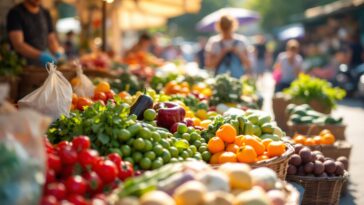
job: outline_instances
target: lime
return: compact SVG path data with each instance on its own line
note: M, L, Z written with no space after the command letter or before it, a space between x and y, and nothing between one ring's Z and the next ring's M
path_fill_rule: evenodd
M171 138L169 138L172 145L173 145L179 140L177 138L173 137Z
M205 146L201 144L201 145L198 149L199 152L202 153L203 153L203 152L208 150L207 146Z
M197 149L195 145L190 145L189 149L191 150L194 155L197 151Z
M144 120L151 121L153 121L156 117L157 114L155 110L153 109L148 109L146 110L145 110L143 114L144 118Z
M190 141L191 138L189 133L184 133L182 136L182 138L188 140L186 141Z
M153 151L149 151L144 154L145 157L151 159L149 160L154 160L156 157L156 155Z
M206 142L202 142L201 145L202 146L208 147L206 146L208 146Z
M192 127L188 127L187 132L190 133L194 132L196 130Z
M197 152L196 154L195 152L195 156L194 154L193 158L198 160L202 160L202 158L201 154Z
M169 162L171 158L171 154L170 153L167 149L163 149L163 151L161 155L162 158L164 163L165 164Z
M157 132L153 132L151 133L151 137L155 142L159 142L161 139L161 135Z
M187 125L182 123L178 123L177 130L178 133L182 134L187 132L188 130Z
M163 150L163 146L158 144L159 145L154 146L153 150L157 156L160 156L162 154Z
M178 162L178 159L173 157L172 159L171 157L170 163L174 163Z
M193 152L189 147L188 149L184 150L188 152L189 157L193 156Z
M192 132L190 135L190 137L192 141L199 140L201 139L201 136L196 132Z
M142 138L138 138L134 140L133 145L133 146L136 150L143 151L145 147L145 143L143 139Z
M127 145L132 146L135 139L134 138L130 138L126 143Z
M144 140L145 144L144 152L145 151L149 151L153 149L153 145L151 141L149 140Z
M151 136L152 132L147 128L146 127L142 128L139 132L138 136L142 138L147 139L151 138Z
M147 170L151 168L152 164L152 163L151 159L147 158L143 158L140 162L140 166L143 170Z
M143 155L139 152L134 152L132 155L132 157L134 161L135 162L139 162L143 157Z
M168 140L166 139L161 139L159 143L160 143L163 147L168 149L170 146L170 144Z
M134 160L130 157L127 157L123 159L123 161L127 161L131 163L132 164L134 164Z
M134 121L138 120L137 119L137 115L133 114L132 113L129 117L129 119L133 120Z
M161 138L168 138L168 133L164 131L159 130L155 133L158 134L159 134Z
M193 142L193 146L194 144L198 149L201 145L201 141L199 140L197 140Z
M183 159L187 159L189 156L189 155L188 151L184 150L185 151L182 151L180 155Z
M134 124L130 126L127 128L131 135L132 136L133 136L137 135L140 130L141 130L142 126L138 123Z
M126 129L121 129L119 133L118 138L120 141L125 142L131 138L131 133Z
M205 139L201 137L199 140L202 142L200 143L206 143L206 139Z
M178 149L175 147L170 147L169 150L171 154L172 157L178 157Z
M206 151L204 151L201 155L203 160L207 162L209 162L209 161L211 157L211 156L210 152Z
M153 161L152 164L152 169L157 169L163 166L163 159L159 157Z
M129 156L131 152L131 149L129 145L122 145L121 148L122 155L125 157Z
M174 137L178 139L182 138L182 134L180 134L176 132L174 135Z
M178 159L177 157L178 161L184 161L186 160L182 157L178 157Z

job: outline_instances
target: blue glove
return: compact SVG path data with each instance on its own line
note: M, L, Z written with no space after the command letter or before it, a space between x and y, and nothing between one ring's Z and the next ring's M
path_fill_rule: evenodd
M60 52L56 52L55 55L56 60L65 59L65 55L64 54Z
M49 63L56 63L56 60L49 52L45 51L41 53L39 57L39 60L43 66L45 66Z

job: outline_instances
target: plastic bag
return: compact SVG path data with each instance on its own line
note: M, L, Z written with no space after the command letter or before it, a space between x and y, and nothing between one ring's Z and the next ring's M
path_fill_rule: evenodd
M13 105L6 101L6 99L8 96L9 90L9 86L6 84L0 84L0 114L4 114L11 113L16 111L16 109Z
M43 85L34 91L18 101L19 108L29 107L34 109L42 113L52 117L53 119L57 119L61 114L68 116L70 109L72 101L72 89L71 85L61 72L57 71L55 65L49 63L46 68L49 74Z
M74 91L77 95L77 96L86 97L92 97L94 94L94 86L90 79L85 75L83 73L81 66L77 66L77 78L79 82L73 87Z
M25 109L20 111L5 115L0 115L0 160L1 164L0 169L0 204L13 205L38 205L42 194L42 187L45 181L45 167L46 163L44 146L42 137L50 122L50 118L44 116L32 110Z

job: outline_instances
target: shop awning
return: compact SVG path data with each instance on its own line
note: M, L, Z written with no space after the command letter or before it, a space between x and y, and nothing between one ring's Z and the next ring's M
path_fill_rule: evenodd
M316 7L308 9L305 12L305 18L309 20L312 19L321 17L325 16L348 9L354 9L360 6L363 6L364 4L364 0L340 0L332 3L321 6Z

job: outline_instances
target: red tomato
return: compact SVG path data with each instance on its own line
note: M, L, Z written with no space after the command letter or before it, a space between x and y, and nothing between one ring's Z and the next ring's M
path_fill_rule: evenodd
M51 196L43 196L41 200L40 205L59 205L59 203L56 198L57 197Z
M67 179L65 183L66 189L67 187L67 192L75 194L83 195L86 192L87 188L87 184L86 180L82 177L78 175L74 176L72 176Z
M107 96L107 100L114 99L115 92L112 90L105 92L106 96Z
M97 162L99 158L99 155L97 151L95 150L82 150L78 155L78 161L83 168L90 168L94 166Z
M74 175L75 169L74 165L67 165L62 168L62 172L60 173L63 179L65 179L73 175Z
M90 99L83 97L79 97L77 103L77 109L81 110L82 112L84 109L84 107L89 106L93 103Z
M57 200L63 200L66 196L66 188L64 184L63 183L59 183L55 182L56 183L51 183L47 185L45 190L45 194L48 195L56 197Z
M108 155L107 158L115 163L116 166L117 164L117 166L121 163L122 159L120 155L116 153L112 153Z
M107 101L108 97L104 92L98 92L94 94L93 99L95 101L96 101L100 100L104 102Z
M68 146L67 146L62 149L59 150L58 153L61 160L62 164L68 165L72 165L76 163L77 161L78 155L77 157L77 152L70 147Z
M73 138L72 143L72 145L73 149L77 151L78 152L82 151L83 150L89 149L91 145L91 143L89 137L85 136L80 136Z
M50 169L48 169L46 173L46 184L48 184L56 181L56 175L54 170Z
M131 163L127 161L124 161L120 163L120 169L119 169L120 171L118 176L120 180L124 180L134 175L134 171L133 167Z
M61 169L61 161L60 157L54 154L48 154L47 159L47 164L48 168L54 170L57 174Z
M66 147L71 147L72 145L70 142L66 141L62 141L60 142L56 145L56 149L58 150L62 149Z
M87 182L87 190L91 192L92 193L101 193L103 189L103 183L101 179L97 174L96 172L90 171L92 172L88 172L83 175L84 178Z
M118 174L118 170L115 164L110 160L105 160L103 161L99 161L96 165L94 170L100 177L105 184L107 184L113 182L117 178Z
M67 198L67 201L73 203L73 205L89 205L89 204L86 199L82 196L74 194L71 194L73 195L69 195Z

